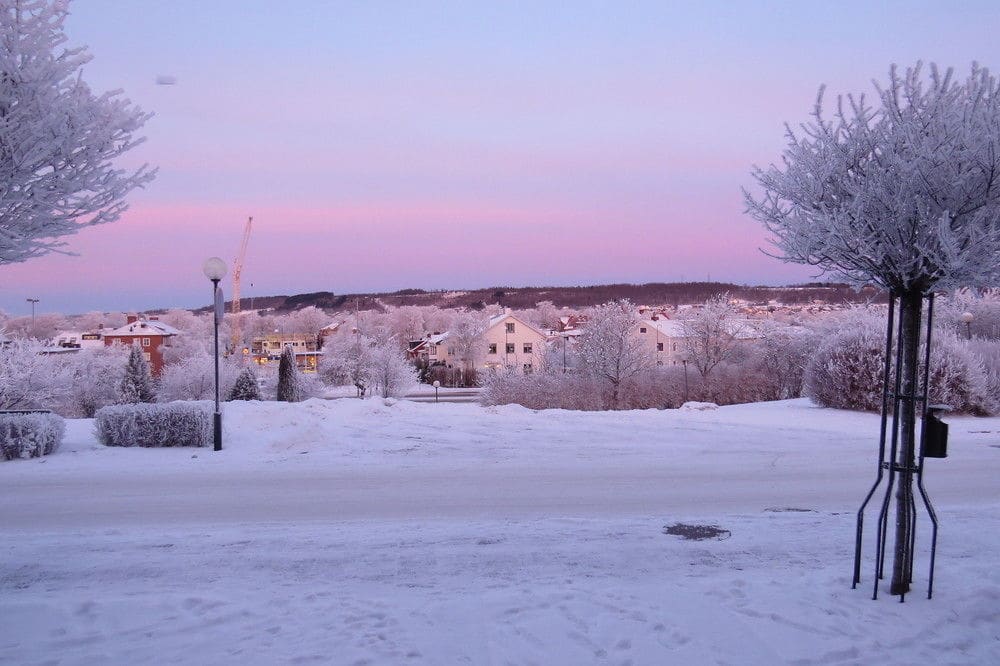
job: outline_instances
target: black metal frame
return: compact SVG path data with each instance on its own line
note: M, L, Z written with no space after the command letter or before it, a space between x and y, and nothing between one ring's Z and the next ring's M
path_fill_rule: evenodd
M852 589L856 588L861 579L861 561L864 515L866 508L884 479L888 477L877 525L875 569L875 579L872 598L877 599L879 581L884 575L889 510L897 473L901 475L901 483L904 490L902 501L910 503L908 532L910 540L909 557L905 565L907 580L912 583L913 561L915 551L917 508L912 488L912 478L915 474L918 488L932 526L927 599L932 597L938 530L938 518L923 483L925 436L925 429L921 429L919 456L915 467L897 463L900 425L899 418L901 402L906 401L920 402L922 407L919 413L925 421L929 416L928 404L931 340L933 321L934 294L923 296L928 302L926 326L922 391L920 395L900 395L902 355L896 352L893 388L890 392L894 326L896 330L895 351L900 348L902 325L895 322L896 307L900 294L890 293L886 337L886 350L883 369L884 373L878 462L876 479L857 512L855 552ZM889 437L890 399L892 404L891 415L892 422L891 437ZM905 593L900 595L900 602L905 601ZM889 461L886 460L888 438Z

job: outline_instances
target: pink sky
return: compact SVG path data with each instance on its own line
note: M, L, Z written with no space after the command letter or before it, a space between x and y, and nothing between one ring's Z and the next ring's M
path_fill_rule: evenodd
M965 69L973 59L996 65L999 50L992 32L1000 13L993 3L962 3L957 9L909 3L853 3L833 9L775 2L691 5L687 3L580 4L570 13L559 3L508 5L295 2L281 8L262 2L121 3L110 0L75 1L68 27L71 44L87 44L95 57L84 76L98 90L123 87L130 98L158 115L146 127L147 142L127 160L159 165L159 179L131 197L132 208L121 221L84 231L69 241L76 258L55 255L0 269L0 308L14 315L28 312L27 297L39 298L38 311L128 310L205 304L210 289L200 263L213 254L232 262L248 214L256 219L244 270L243 294L263 295L324 290L340 293L388 290L695 280L777 284L810 280L814 272L763 256L764 232L742 212L741 187L750 185L749 168L779 159L783 122L804 120L821 82L838 91L868 90L894 60L907 65L922 57ZM156 74L174 74L177 86L154 86Z

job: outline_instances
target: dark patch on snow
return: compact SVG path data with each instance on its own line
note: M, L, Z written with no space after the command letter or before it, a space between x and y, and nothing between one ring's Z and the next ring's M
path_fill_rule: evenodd
M816 512L812 509L791 507L769 507L764 509L765 512Z
M722 540L728 539L731 535L731 532L713 525L698 525L679 523L672 525L663 527L663 533L669 535L679 536L686 540L694 540L698 541L711 539Z
M505 540L501 538L480 538L476 543L481 546L486 545L492 545L501 543Z

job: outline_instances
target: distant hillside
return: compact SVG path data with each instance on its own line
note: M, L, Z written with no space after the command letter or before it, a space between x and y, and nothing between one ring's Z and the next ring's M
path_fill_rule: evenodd
M463 291L428 291L420 289L406 289L390 293L354 294L335 294L331 292L317 292L293 295L255 296L252 305L255 310L272 309L277 312L289 312L309 306L330 310L354 309L369 310L411 305L480 309L492 304L518 309L534 307L539 301L550 301L558 307L584 308L612 300L626 298L639 305L679 305L699 303L720 293L728 293L733 297L760 304L775 300L787 304L801 304L816 301L834 304L886 301L885 294L870 287L857 291L848 285L836 283L815 283L781 287L740 285L711 282L620 284L566 287L512 287L502 286ZM250 309L250 299L243 299L243 308Z

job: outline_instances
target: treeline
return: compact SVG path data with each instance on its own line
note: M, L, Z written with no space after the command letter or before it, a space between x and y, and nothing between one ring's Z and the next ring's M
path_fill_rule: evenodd
M521 287L501 286L465 291L428 291L420 289L405 289L390 293L358 294L336 294L325 291L294 295L258 296L253 299L252 307L257 310L268 309L278 312L289 312L310 306L326 309L367 311L404 306L435 306L445 308L464 308L476 310L492 305L521 309L531 308L541 301L549 301L558 307L585 308L616 300L626 299L638 304L675 306L702 303L723 293L753 303L763 304L774 301L792 305L817 301L830 304L886 302L885 293L869 287L858 290L846 284L834 283L814 283L781 287L740 285L716 282L674 283L619 284L561 287ZM248 310L252 303L244 296L243 308Z

